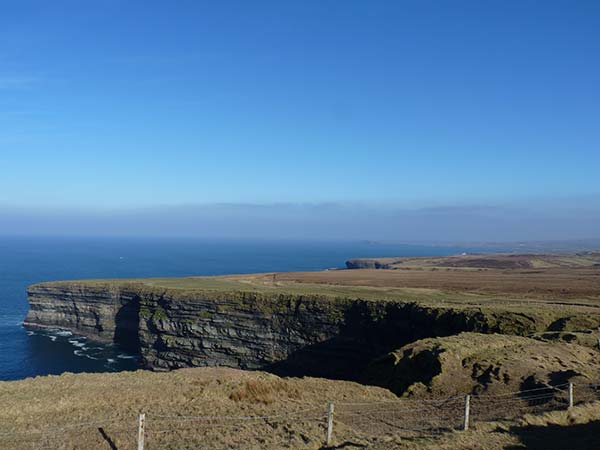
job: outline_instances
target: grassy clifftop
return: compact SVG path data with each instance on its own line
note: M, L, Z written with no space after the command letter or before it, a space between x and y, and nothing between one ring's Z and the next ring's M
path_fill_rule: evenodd
M112 292L124 289L154 295L166 295L180 300L215 299L251 301L259 305L262 299L267 303L275 301L295 301L301 299L318 299L326 301L364 300L374 302L416 303L425 307L463 309L479 309L499 312L506 311L533 316L547 324L570 315L596 317L600 312L600 265L600 256L595 252L573 255L508 255L390 259L388 269L331 270L318 272L290 273L274 273L209 277L164 278L119 280L89 280L48 283L32 287L33 291L42 286L72 289L102 290Z

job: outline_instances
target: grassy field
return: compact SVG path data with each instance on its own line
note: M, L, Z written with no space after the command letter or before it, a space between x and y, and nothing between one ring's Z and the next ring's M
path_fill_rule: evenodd
M425 414L422 409L428 404L408 400L401 403L385 390L349 382L307 378L279 378L270 374L219 368L196 368L167 373L137 372L110 374L67 374L0 384L0 448L10 450L50 448L67 450L84 449L132 450L136 448L137 420L140 411L146 414L146 449L276 450L285 449L324 449L327 403L332 400L336 405L332 448L357 449L468 449L505 450L521 448L540 449L595 448L587 445L598 444L596 419L600 416L600 402L577 406L570 411L557 411L534 416L529 415L504 422L482 422L474 410L471 431L459 432L462 422L462 398L453 403L441 403ZM439 424L443 428L433 432L410 429L413 425L430 423L437 410L449 412Z
M215 277L162 278L129 280L87 280L68 283L73 284L92 285L109 288L131 284L153 288L173 289L191 292L198 291L223 293L230 292L254 292L264 294L318 295L322 296L415 302L436 306L451 305L526 308L550 305L554 308L569 307L596 309L600 307L600 256L596 253L573 255L504 255L433 258L415 258L389 259L394 263L387 269L364 269L234 275ZM504 268L506 258L511 259L510 268Z
M597 267L600 262L600 252L583 252L572 254L466 254L457 256L435 257L411 257L389 258L375 258L355 259L348 261L347 266L376 266L388 269L425 268L461 268L466 270L489 269L524 269L547 268L560 268L567 269L574 268Z
M412 289L427 295L427 290L457 293L519 295L566 298L600 298L600 253L584 253L571 255L474 255L428 258L387 258L350 260L356 262L371 262L376 261L385 266L381 269L328 270L319 272L274 273L212 277L162 278L135 280L85 280L85 283L136 281L150 285L182 289L243 290L265 291L283 288L339 293L332 289L363 288L360 293L373 289L403 289L402 293L410 293Z
M328 401L390 401L394 396L384 389L362 386L356 383L314 379L282 379L270 374L221 368L184 369L169 373L155 373L144 371L114 374L68 374L0 384L0 400L4 403L0 415L0 449L50 448L57 449L87 449L106 448L135 449L138 413L147 413L147 449L245 448L249 449L320 448L324 437L324 416ZM274 418L270 421L242 419L251 416L290 415L292 420ZM216 420L185 421L189 417L220 417Z

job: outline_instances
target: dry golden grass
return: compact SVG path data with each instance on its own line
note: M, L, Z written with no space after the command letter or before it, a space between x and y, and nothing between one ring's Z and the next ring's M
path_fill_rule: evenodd
M423 339L407 345L371 363L367 373L368 380L375 384L388 387L393 391L408 396L441 398L469 393L482 393L488 395L500 395L541 386L565 384L571 382L582 385L596 382L600 377L600 360L598 350L573 344L544 342L525 337L494 334L462 333L453 336ZM501 412L500 405L494 405L490 413Z
M411 450L570 450L596 450L600 445L600 401L589 404L576 406L568 411L557 411L536 415L527 415L522 418L512 422L487 422L475 423L468 432L453 431L439 435L383 440L368 446L369 450L390 450L394 449Z
M423 450L444 449L462 450L473 449L490 450L543 447L516 447L531 439L531 432L543 440L544 430L549 430L546 449L555 449L553 441L559 442L557 435L574 426L591 427L600 417L600 403L578 406L570 411L560 411L539 416L528 416L511 423L482 423L474 416L473 430L465 433L451 430L436 434L402 429L410 413L415 421L425 415L417 409L412 414L401 404L397 416L385 411L398 400L386 390L349 382L307 378L282 379L270 374L219 368L196 368L166 373L138 372L111 374L71 374L0 383L0 449L136 449L136 418L141 410L147 414L146 449L254 449L322 449L325 432L325 413L328 401L336 401L334 448L403 449ZM377 407L353 416L351 406L354 402L367 403ZM457 406L453 426L460 424L462 410ZM247 420L257 416L270 416L266 419Z
M260 403L267 405L274 403L277 398L283 396L291 399L298 400L302 397L299 388L290 384L288 381L278 379L276 380L248 380L243 383L230 394L229 398L236 402L241 402Z
M139 412L147 413L147 449L239 448L243 449L320 448L324 435L324 417L328 401L376 401L393 399L394 395L384 389L363 386L356 383L309 378L301 379L283 379L271 374L220 368L196 368L164 373L142 371L113 374L68 374L0 383L0 449L35 449L47 446L54 449L111 449L110 445L121 450L135 448L136 424ZM178 420L182 416L209 417L220 416L221 420ZM231 417L281 416L268 420L236 420Z

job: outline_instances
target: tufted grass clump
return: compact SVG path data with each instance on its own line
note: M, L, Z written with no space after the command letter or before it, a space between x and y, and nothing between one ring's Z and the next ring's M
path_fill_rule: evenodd
M266 405L271 405L277 398L285 397L296 400L300 398L301 394L298 388L281 379L275 380L265 380L257 379L255 380L248 380L243 383L232 392L229 397L233 401L237 402L260 403Z

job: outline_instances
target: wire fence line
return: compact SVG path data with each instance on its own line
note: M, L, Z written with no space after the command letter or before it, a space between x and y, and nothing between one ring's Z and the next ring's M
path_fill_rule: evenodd
M279 418L294 416L311 412L320 411L319 407L315 407L306 409L285 414L274 415L252 416L196 416L174 415L168 415L152 414L151 417L156 419L165 420L175 419L180 420L259 420Z
M192 448L229 449L260 448L271 443L281 443L282 448L315 448L315 441L330 446L331 441L354 440L365 442L382 437L433 434L454 430L466 430L469 426L482 422L513 420L526 414L534 414L567 409L572 406L600 400L600 384L577 384L563 383L507 393L495 394L484 393L433 399L402 399L377 401L324 403L318 407L303 408L272 415L212 415L168 414L149 410L139 416L124 421L112 419L71 423L55 427L32 427L21 430L0 430L0 448L38 449L47 448L75 448L78 441L101 448L117 448L121 450L152 450L162 448L172 442L189 442Z

